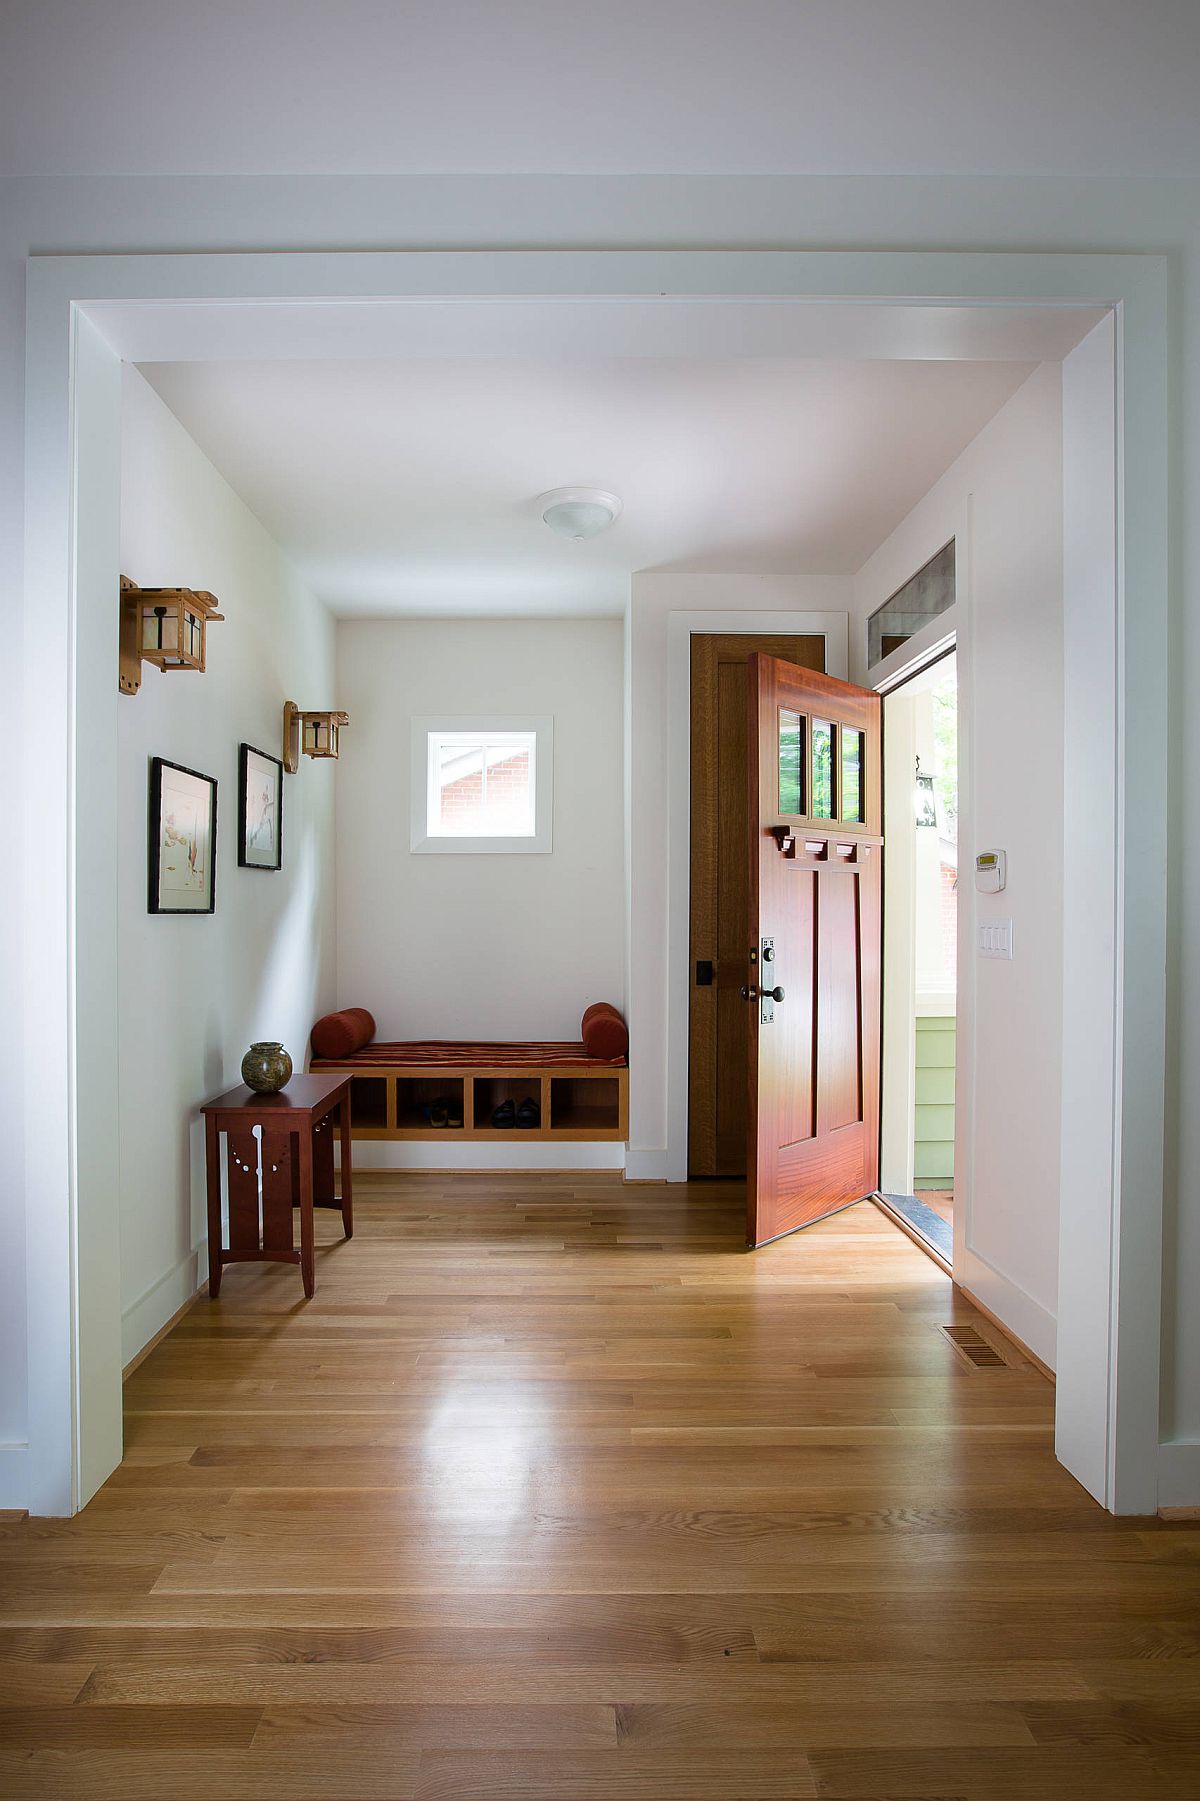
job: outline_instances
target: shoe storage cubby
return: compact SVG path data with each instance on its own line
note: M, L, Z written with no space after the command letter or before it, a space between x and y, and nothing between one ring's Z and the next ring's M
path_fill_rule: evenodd
M476 1134L495 1132L497 1136L514 1132L523 1137L539 1135L546 1122L546 1110L543 1093L543 1078L536 1072L520 1072L505 1076L477 1076L472 1078L474 1094L474 1121ZM493 1116L498 1108L510 1100L517 1109L527 1100L532 1100L540 1110L537 1128L493 1126Z
M389 1124L388 1106L389 1094L389 1082L385 1076L357 1076L352 1077L350 1104L352 1134L382 1136L387 1135Z
M550 1079L551 1094L550 1117L552 1130L560 1133L569 1132L581 1138L600 1138L614 1134L620 1124L622 1088L612 1076L557 1076Z
M351 1075L351 1127L353 1136L369 1139L434 1141L443 1139L565 1141L624 1140L627 1135L627 1068L604 1067L483 1067L377 1066L360 1075L347 1060ZM540 1114L538 1127L493 1127L494 1110L510 1098L517 1108L526 1098L537 1101ZM454 1099L462 1109L462 1125L435 1126L425 1113L435 1102Z
M426 1075L419 1077L395 1077L395 1122L397 1130L434 1133L451 1132L461 1135L466 1123L464 1079L458 1074ZM434 1126L427 1114L437 1102L451 1102L458 1123Z

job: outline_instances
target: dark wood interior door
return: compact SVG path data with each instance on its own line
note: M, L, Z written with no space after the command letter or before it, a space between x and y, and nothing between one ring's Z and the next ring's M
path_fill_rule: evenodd
M744 985L748 1032L747 1241L755 1246L812 1222L874 1191L878 1182L882 848L881 703L878 695L769 656L750 659L748 730L751 845L749 864L750 963Z
M750 837L746 812L748 659L757 651L815 670L825 669L824 634L708 634L693 636L691 643L691 933L689 1055L689 1175L742 1177L746 1169L747 1007L741 996L749 938L747 865Z

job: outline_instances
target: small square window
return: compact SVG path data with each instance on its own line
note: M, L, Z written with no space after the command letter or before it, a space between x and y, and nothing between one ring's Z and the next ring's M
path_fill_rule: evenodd
M412 735L412 850L418 852L542 852L551 850L552 788L552 719L541 717L530 719L480 718L415 718Z
M484 733L432 731L429 735L427 770L429 784L427 830L432 836L534 836L535 828L536 734L532 732Z

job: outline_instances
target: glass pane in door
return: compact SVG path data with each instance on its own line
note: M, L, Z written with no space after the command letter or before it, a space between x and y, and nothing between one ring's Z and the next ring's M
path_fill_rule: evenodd
M812 801L811 816L815 819L834 819L834 725L828 721L814 719L812 723Z
M847 823L862 823L864 818L862 785L863 735L861 730L843 727L841 733L842 820Z
M804 811L804 782L803 777L804 717L792 710L780 708L778 729L779 763L778 809L781 815L801 816Z

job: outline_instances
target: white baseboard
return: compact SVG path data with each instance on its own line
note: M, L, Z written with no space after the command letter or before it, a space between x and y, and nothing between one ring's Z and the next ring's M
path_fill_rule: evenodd
M1158 1464L1158 1503L1160 1508L1177 1507L1200 1508L1200 1440L1177 1440L1160 1444Z
M192 1297L207 1278L208 1270L207 1243L198 1246L134 1301L122 1310L122 1366L126 1367L149 1342L179 1311Z
M454 1143L447 1134L449 1142L358 1140L353 1147L354 1168L365 1170L497 1171L609 1170L620 1171L625 1167L625 1148L622 1143L578 1141L521 1143L519 1134L515 1132L513 1142Z
M23 1510L28 1506L29 1493L28 1482L29 1478L28 1465L29 1447L27 1442L2 1442L0 1446L0 1511Z
M953 1270L954 1280L973 1293L1007 1330L1023 1343L1053 1372L1057 1366L1057 1326L1055 1317L1030 1295L975 1252L967 1250L961 1261L956 1261Z
M670 1173L670 1157L667 1149L642 1150L631 1147L626 1152L624 1168L627 1182L665 1182L674 1179Z

